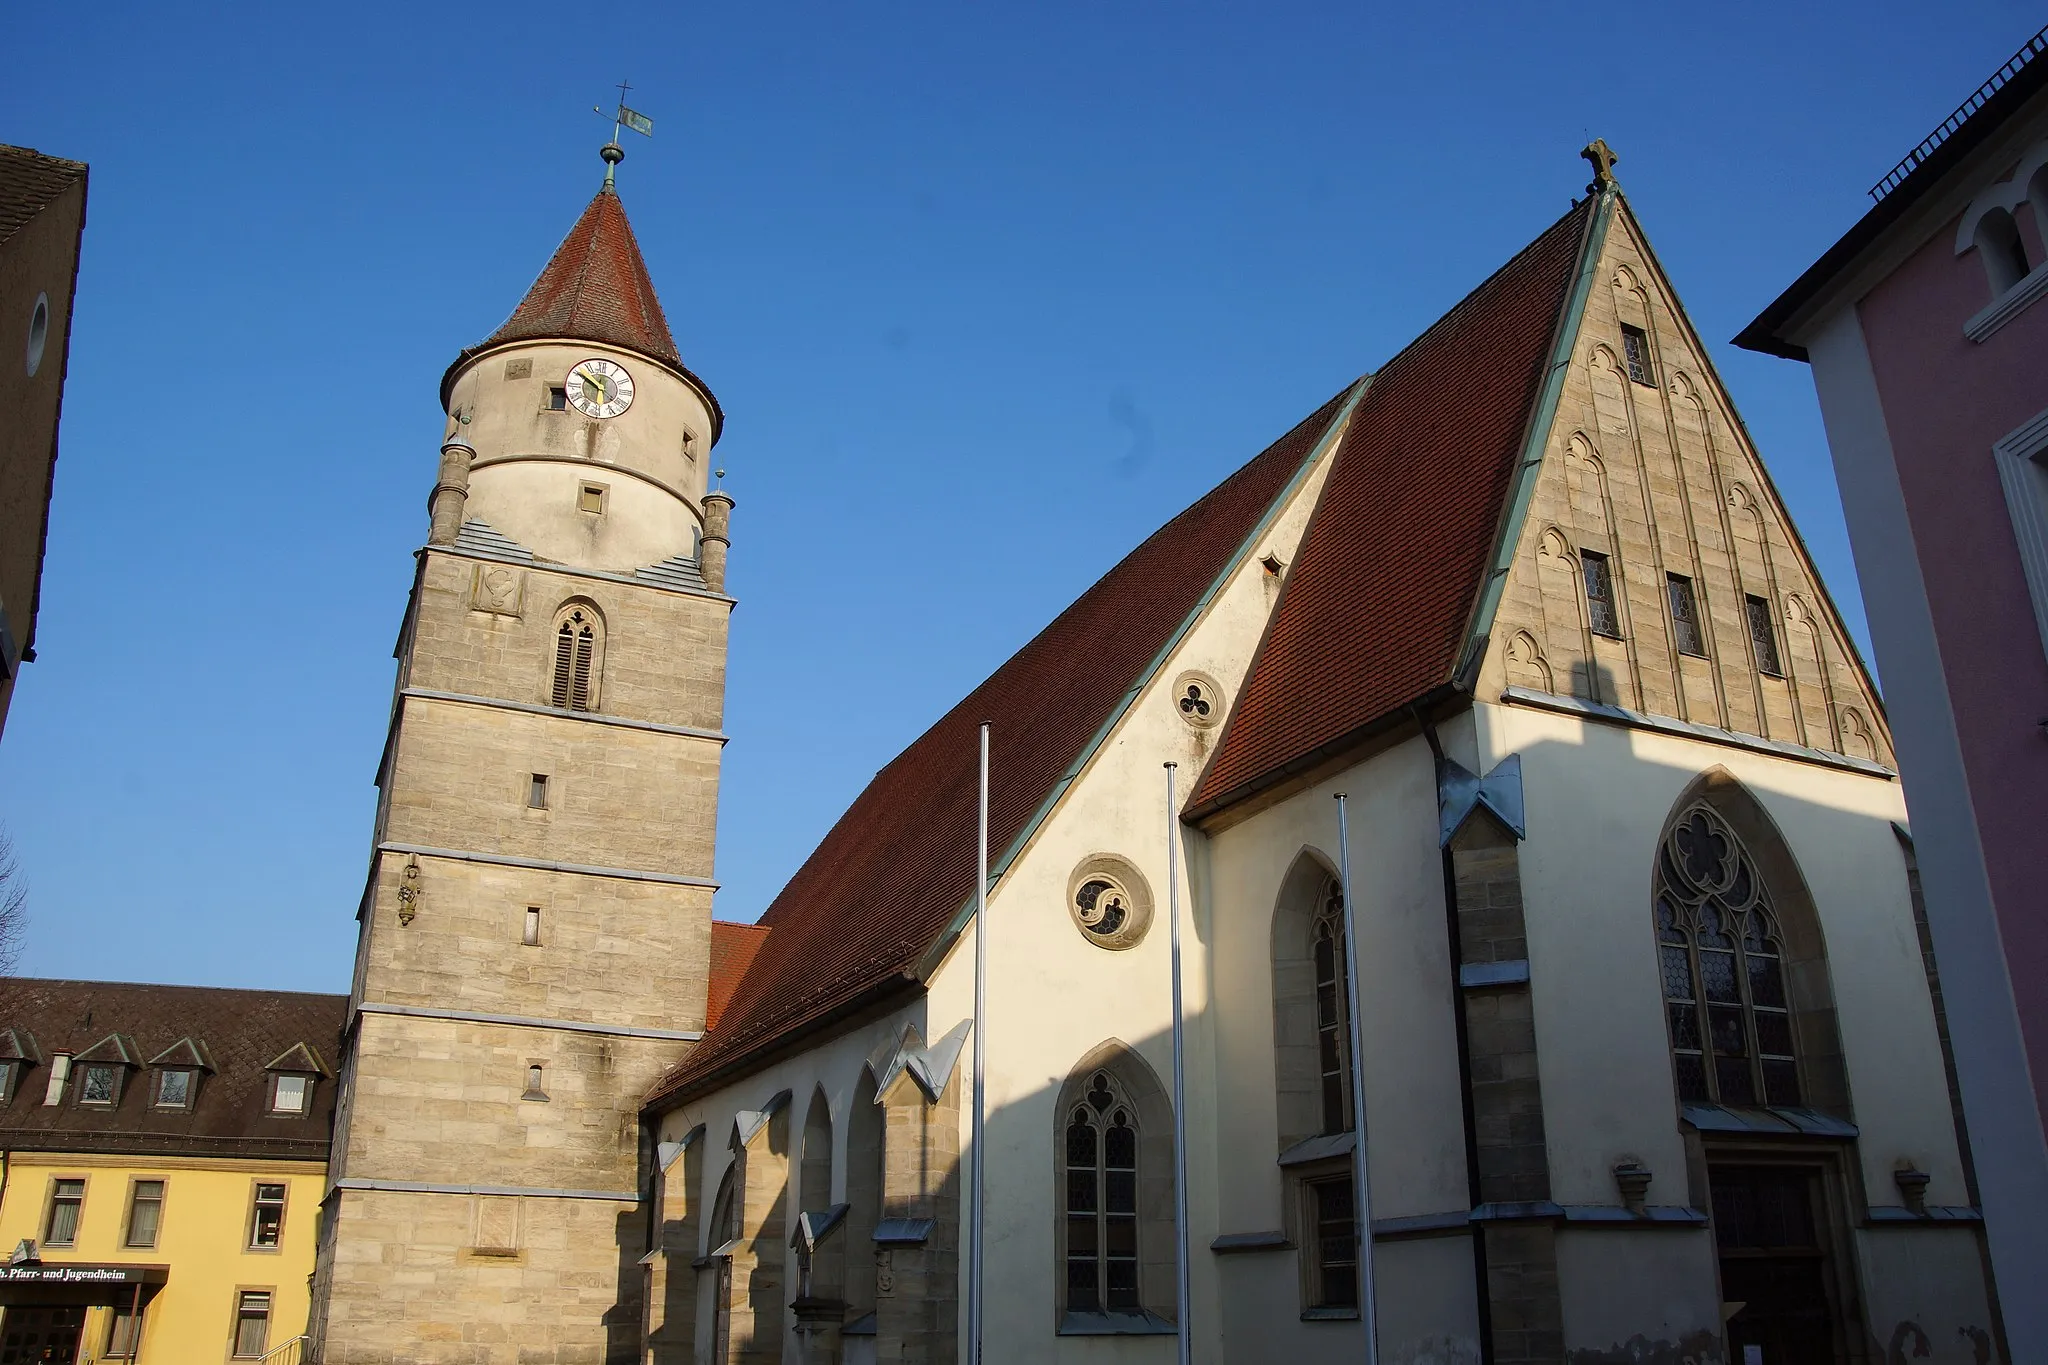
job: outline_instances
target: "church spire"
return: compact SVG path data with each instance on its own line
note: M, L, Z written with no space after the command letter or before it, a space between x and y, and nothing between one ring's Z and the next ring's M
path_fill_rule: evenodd
M625 347L677 366L681 361L643 258L619 197L608 182L592 199L512 315L482 346L489 347L508 341L547 338L578 339Z

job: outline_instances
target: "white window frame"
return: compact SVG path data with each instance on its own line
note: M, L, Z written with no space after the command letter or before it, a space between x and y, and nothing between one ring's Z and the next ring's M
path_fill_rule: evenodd
M2048 653L2048 410L2043 411L1993 444L1993 455L2008 507L2042 645Z

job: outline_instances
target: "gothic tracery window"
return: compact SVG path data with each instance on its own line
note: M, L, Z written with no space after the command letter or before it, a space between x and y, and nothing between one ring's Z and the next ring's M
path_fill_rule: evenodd
M1740 1106L1798 1106L1802 1099L1783 964L1784 956L1768 892L1751 859L1726 823L1703 803L1684 813L1661 848L1657 865L1655 909L1663 985L1679 1100Z
M1139 1269L1137 1110L1107 1071L1096 1072L1080 1102L1070 1111L1065 1131L1066 1305L1071 1312L1141 1312Z
M1316 984L1317 1057L1321 1088L1322 1131L1329 1135L1353 1129L1350 1064L1349 1000L1342 892L1334 881L1329 884L1313 925L1313 956Z
M595 710L598 657L601 644L601 626L594 612L587 607L575 606L563 613L556 628L550 700L555 707L580 711Z

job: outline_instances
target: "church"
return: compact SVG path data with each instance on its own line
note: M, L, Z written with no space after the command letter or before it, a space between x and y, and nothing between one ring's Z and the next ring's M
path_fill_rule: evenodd
M754 926L712 918L734 500L707 473L725 416L675 345L608 168L605 182L505 325L456 357L440 383L447 420L399 642L317 1263L309 1357L333 1365L921 1363L1103 1362L1739 1365L2004 1359L1938 980L1883 705L1599 142L1587 193L1412 343L1354 381L1149 537L874 778Z

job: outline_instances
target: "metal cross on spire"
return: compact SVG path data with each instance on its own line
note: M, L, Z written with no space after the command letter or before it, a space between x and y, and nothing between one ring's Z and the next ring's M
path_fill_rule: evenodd
M621 129L630 129L648 138L653 135L653 123L650 118L625 105L625 97L633 87L623 78L618 87L621 96L614 117L614 128L610 140L601 149L600 155L607 165L604 183L604 190L612 191L614 187L615 170L618 163L624 159L625 152L620 140ZM593 112L602 114L601 107L593 106Z

